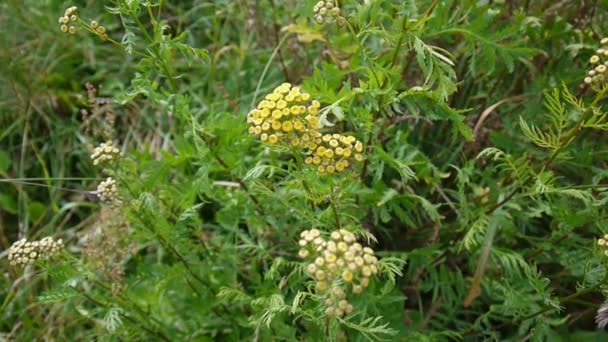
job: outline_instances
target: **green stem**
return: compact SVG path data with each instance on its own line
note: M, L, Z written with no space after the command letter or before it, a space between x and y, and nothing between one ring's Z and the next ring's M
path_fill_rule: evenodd
M169 67L164 59L160 55L160 50L159 52L157 48L155 52L159 55L157 57L160 63L164 73L168 80L172 89L173 93L177 94L179 90L170 70Z
M395 66L403 44L407 30L407 22L408 18L404 15L402 19L400 24L401 32L398 41L389 65L387 69L390 70ZM378 110L372 112L372 121L371 119L372 130L368 139L364 148L368 149L372 146L374 135L374 129L375 123L378 119L380 110L383 106L385 96L381 96L379 100L380 105ZM363 181L366 175L368 167L368 159L366 158L363 164L359 178ZM380 89L382 89L386 86L388 81L388 77L384 76L386 77L382 80L382 84L379 84Z
M263 81L267 73L272 62L283 44L289 36L287 33L278 43L276 48L274 50L265 66L261 76L257 83L256 87L250 108L254 108L257 100L257 97Z
M276 12L277 12L274 0L269 0L271 5L273 21L273 34L275 42L277 46L278 59L286 81L291 83L291 80L281 51L279 47L280 43L279 34L278 34L280 27L276 16Z
M158 24L154 15L152 11L151 5L150 2L147 2L146 6L148 14L153 25L153 26L157 26L157 24Z
M333 178L329 174L330 192L330 204L335 218L337 230L342 229L341 223L340 220L338 207L337 203L336 192L334 188Z
M404 16L401 23L400 28L401 26L401 31L400 35L398 39L397 45L395 49L389 66L388 69L390 69L395 66L396 62L401 50L401 48L403 44L403 40L405 39L405 35L407 31L407 18L408 17ZM383 80L383 85L380 87L382 88L385 86L386 80L387 79Z
M123 0L121 1L125 7L129 9L128 13L133 19L146 38L146 39L149 43L153 43L154 39L152 38L143 24L139 19L137 15L137 14L132 11L131 10L129 5Z
M157 22L161 22L160 21L162 10L163 4L163 0L159 0L158 10L157 15Z
M298 173L300 176L298 177L300 182L308 195L310 199L311 207L313 211L317 208L316 207L314 203L314 197L310 187L304 178L303 175L304 166L302 162L300 152L292 146L290 144L290 147L292 154L296 160L296 164L298 169Z
M98 37L101 37L101 35L87 23L82 20L82 19L78 18L78 21L81 27ZM118 47L124 48L127 47L123 44L113 39L108 36L106 40L104 41L107 41L113 44ZM136 50L133 50L132 53L141 57L146 57L149 56L145 54Z
M150 56L155 59L156 62L158 62L169 82L173 92L177 93L179 89L176 84L173 77L169 67L160 52L158 45L154 45L154 48L152 49L153 53L150 53ZM137 15L133 11L129 11L129 14L133 19L149 44L153 45L155 42L154 38L151 36L143 24L139 19ZM151 13L151 9L147 6L150 15ZM157 25L156 21L153 20L153 24Z

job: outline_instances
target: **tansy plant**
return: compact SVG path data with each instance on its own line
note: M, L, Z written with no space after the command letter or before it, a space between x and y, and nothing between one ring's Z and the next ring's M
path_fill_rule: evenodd
M606 101L606 51L607 13L601 2L505 1L376 0L372 1L151 1L111 0L71 3L25 0L0 2L0 69L0 244L7 262L0 263L0 340L91 340L218 341L535 341L607 339L595 326L606 327L607 245Z

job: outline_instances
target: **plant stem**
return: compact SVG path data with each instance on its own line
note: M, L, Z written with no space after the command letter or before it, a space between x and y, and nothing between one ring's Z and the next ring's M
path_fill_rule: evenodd
M391 60L387 69L389 70L393 68L396 63L403 44L407 30L407 17L403 16L402 20L400 25L401 31L398 41L392 56ZM372 121L371 119L372 129L370 135L365 145L365 149L369 149L372 145L373 140L374 136L374 125L378 119L381 108L384 101L384 96L381 96L379 101L380 105L378 110L372 112ZM360 179L363 181L365 178L367 172L369 160L370 159L366 158L363 163L362 169L360 175ZM386 77L382 80L382 84L379 84L380 89L384 88L388 81L388 77L384 76Z
M280 48L289 36L288 34L285 34L278 43L276 48L273 51L270 57L263 70L259 80L258 81L250 107L254 109L256 103L260 88L274 58L278 53L280 50Z
M274 0L269 0L272 9L273 23L273 34L276 46L277 44L278 59L285 78L287 82L292 82L290 77L286 66L284 60L280 47L281 41L278 34L280 25L278 24L276 16L276 12L277 12Z
M308 195L310 199L311 209L312 207L313 211L317 208L314 202L314 197L310 187L304 178L302 174L303 170L304 170L304 166L302 162L300 152L292 146L290 146L290 147L292 154L296 160L296 164L298 169L299 174L301 175L299 178L300 182Z
M158 61L160 67L163 71L171 86L173 93L177 93L179 89L176 84L173 77L169 67L163 57L160 53L159 45L155 44L155 40L149 33L143 24L139 19L137 15L133 11L129 11L129 14L133 19L149 44L153 45L153 47L150 51L150 55L157 63ZM155 21L149 5L147 6L148 12L151 17L153 25L158 25L158 22ZM160 8L159 13L160 15Z
M336 192L334 188L333 180L330 175L329 180L330 178L330 203L335 218L336 224L337 229L342 229L341 223L340 221L339 212L337 204Z

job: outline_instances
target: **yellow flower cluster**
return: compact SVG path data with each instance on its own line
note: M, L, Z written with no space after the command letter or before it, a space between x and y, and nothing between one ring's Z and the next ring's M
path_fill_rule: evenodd
M28 266L39 260L46 260L54 256L61 251L64 247L62 239L55 240L51 237L46 237L38 241L29 242L25 239L22 239L16 242L10 247L9 252L8 259L11 266Z
M363 147L362 143L352 136L348 136L337 134L328 134L322 135L318 134L307 146L308 150L308 155L305 160L305 164L312 164L317 166L317 170L322 173L326 172L330 173L341 172L349 166L349 160L352 156L357 161L363 160Z
M604 255L608 256L608 234L607 234L603 236L604 237L599 239L598 238L597 243L603 251Z
M259 136L262 141L274 144L282 142L287 142L296 147L300 145L300 137L306 133L320 128L318 116L317 116L320 106L319 102L315 100L311 100L310 94L301 91L300 87L294 87L289 83L283 83L271 93L265 96L264 100L260 101L256 109L251 110L248 114L247 121L250 124L249 133L253 135Z
M334 5L332 0L322 1L317 2L313 8L314 16L315 20L318 24L331 23L335 22L337 20L339 25L343 25L345 23L345 19L340 14L340 8Z
M307 273L316 281L315 288L316 292L325 298L326 308L325 312L327 316L334 316L341 317L353 311L352 305L347 301L345 290L350 290L354 294L360 294L369 284L370 278L378 273L377 260L373 250L358 243L354 234L344 229L333 231L328 238L324 237L318 229L304 230L300 235L299 245L301 248L298 254L301 258L311 261L306 268Z
M63 16L59 18L59 23L61 24L60 28L62 32L72 34L76 34L77 30L75 26L72 25L68 26L69 23L75 23L78 19L77 11L77 7L76 6L72 6L68 8L65 11Z
M303 91L298 87L294 87L289 83L283 83L261 101L256 108L248 112L247 121L250 125L249 133L259 137L264 142L275 144L284 143L296 148L301 149L306 156L305 163L316 166L317 170L322 173L326 172L331 173L344 171L350 164L348 159L353 158L358 161L363 160L363 144L352 136L337 134L323 134L319 131L321 127L318 115L320 107L319 101L311 99L311 95Z
M120 150L116 147L112 141L107 141L109 142L102 143L97 147L93 151L93 152L90 156L93 162L93 165L98 166L107 165L111 165L118 161L121 155Z
M102 182L98 185L96 193L101 203L108 205L112 207L117 207L122 204L116 183L116 182L112 177L108 177L105 181Z
M76 6L72 6L65 10L64 15L59 18L60 28L62 32L72 34L76 34L77 32L76 24L79 20ZM88 28L96 34L103 41L108 40L108 36L106 32L106 28L98 23L99 22L92 20L88 26ZM68 26L71 22L73 24Z
M598 88L604 84L605 84L608 79L608 38L603 38L600 42L602 48L596 50L596 54L591 57L589 61L593 68L587 72L587 76L584 80L584 83L590 85L595 88Z

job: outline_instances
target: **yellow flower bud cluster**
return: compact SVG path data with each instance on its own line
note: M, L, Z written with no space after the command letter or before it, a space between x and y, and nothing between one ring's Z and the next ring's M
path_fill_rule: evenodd
M349 314L353 312L353 305L348 302L346 292L339 286L334 286L331 290L326 292L325 307L326 305L325 314L327 316L333 316L342 317Z
M592 65L592 69L587 72L587 76L584 80L584 83L590 85L595 88L599 88L601 86L605 84L608 79L608 38L604 38L600 40L601 48L597 50L595 54L591 57L589 61Z
M604 255L608 256L608 234L607 234L603 236L603 238L598 239L597 242L598 246L603 250Z
M296 148L301 149L306 156L305 163L316 167L318 171L322 173L326 172L331 173L343 171L349 167L349 159L353 158L358 161L363 160L363 144L352 136L337 134L323 134L319 131L321 127L318 115L320 107L319 101L312 99L310 94L301 91L299 87L294 87L289 83L283 83L261 101L256 108L248 112L247 121L250 125L248 133L260 137L260 140L273 144L284 143Z
M339 25L343 25L345 22L345 18L341 16L341 12L339 7L335 5L332 0L322 1L317 2L313 8L314 16L315 21L319 24L330 23L337 21Z
M353 158L358 161L363 160L363 147L362 143L352 136L347 136L339 134L328 134L322 135L318 134L307 146L308 150L305 163L317 166L317 170L322 173L326 172L331 173L344 171L349 165L349 159Z
M75 26L71 25L68 26L68 24L74 23L78 20L77 7L75 6L71 6L65 10L64 15L59 18L59 24L61 24L60 28L63 33L76 34L77 30Z
M369 284L370 278L378 273L377 258L371 248L363 246L357 242L354 234L344 229L333 231L328 238L324 237L318 229L313 229L302 231L298 244L301 248L298 256L310 262L306 267L307 273L316 281L315 289L318 294L324 297L326 308L325 315L341 317L353 311L352 305L347 301L345 290L349 290L356 295L361 293Z
M9 250L8 259L11 266L28 266L39 260L46 260L58 254L64 247L62 239L55 240L51 237L46 237L38 241L29 242L25 239L22 239L14 243Z
M93 20L92 20L89 25L90 29L91 29L99 36L102 41L106 41L108 38L108 36L106 32L106 28L105 27L100 25L97 21Z
M101 203L108 205L112 207L117 207L122 204L116 183L116 182L112 177L108 177L105 181L102 182L98 185L96 193Z
M95 166L99 166L110 165L115 164L119 159L121 155L120 150L116 147L112 141L107 141L109 142L102 143L97 147L93 151L93 152L90 156Z
M257 107L249 112L246 120L250 124L249 133L253 135L259 136L262 141L274 144L282 142L286 142L295 147L300 145L302 135L311 131L315 131L320 128L319 119L317 115L321 104L315 100L311 100L311 94L301 91L300 87L294 87L289 83L284 83L273 90L273 92L265 96L264 100L260 101Z

